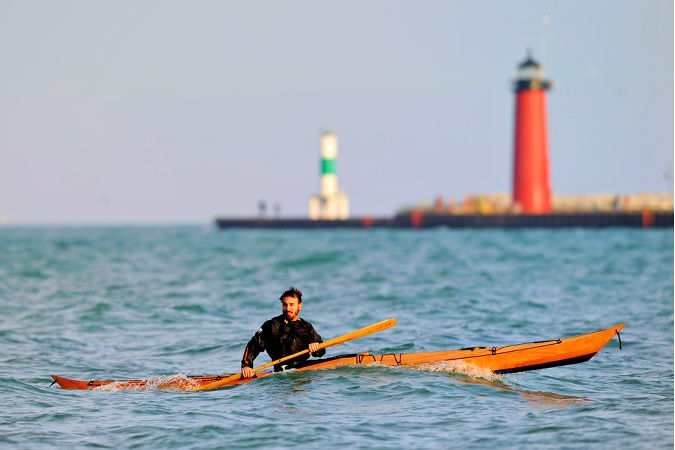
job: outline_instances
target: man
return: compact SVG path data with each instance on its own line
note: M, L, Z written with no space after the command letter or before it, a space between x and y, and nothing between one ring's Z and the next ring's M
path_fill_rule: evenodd
M321 338L310 323L300 318L299 314L302 308L302 294L300 290L292 287L281 294L279 299L282 304L282 315L273 318L265 322L248 343L241 362L242 369L241 373L244 378L250 378L254 376L253 368L253 362L261 351L266 350L273 361L309 348L311 356L320 357L325 354L325 349L318 349L319 343L323 342ZM274 366L274 371L279 371L285 368L291 368L309 358L309 353L279 365Z

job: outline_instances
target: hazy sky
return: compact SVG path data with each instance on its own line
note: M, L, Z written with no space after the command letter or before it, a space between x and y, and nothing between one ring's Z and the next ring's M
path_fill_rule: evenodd
M253 2L193 1L176 2L0 1L0 215L13 223L106 222L210 222L216 215L255 216L259 199L281 204L283 216L307 216L308 197L319 190L319 132L331 129L339 138L338 174L340 186L350 198L352 214L392 215L397 208L439 196L459 199L472 193L511 192L514 95L510 84L529 47L555 85L548 95L552 188L558 194L656 192L673 190L673 1L265 1Z

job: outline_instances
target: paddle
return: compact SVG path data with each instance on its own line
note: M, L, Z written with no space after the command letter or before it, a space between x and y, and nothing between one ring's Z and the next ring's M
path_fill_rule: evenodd
M329 340L319 344L319 349L325 348L340 344L369 335L378 332L396 325L396 320L392 318L363 328ZM231 382L241 379L241 373L235 374L196 388L197 391L210 390L217 389L226 385ZM252 369L255 374L262 370L300 356L309 352L309 348L304 350L284 357Z

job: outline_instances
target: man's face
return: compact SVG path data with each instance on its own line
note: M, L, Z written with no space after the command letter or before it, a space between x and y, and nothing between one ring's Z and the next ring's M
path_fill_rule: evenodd
M282 299L282 307L283 313L286 318L291 321L296 321L299 317L299 313L302 307L302 303L299 303L298 299L293 296L287 296Z

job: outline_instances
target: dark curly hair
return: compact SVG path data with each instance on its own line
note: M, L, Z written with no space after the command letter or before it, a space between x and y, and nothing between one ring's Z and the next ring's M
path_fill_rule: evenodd
M282 302L285 297L295 297L298 301L298 303L302 303L302 292L298 289L294 287L290 287L290 288L283 292L279 298L280 302L281 300Z

